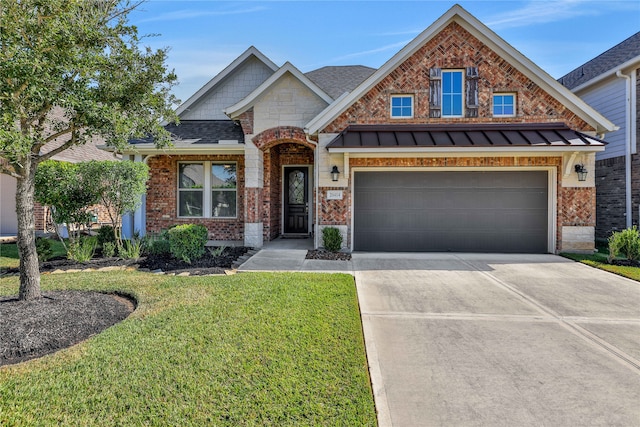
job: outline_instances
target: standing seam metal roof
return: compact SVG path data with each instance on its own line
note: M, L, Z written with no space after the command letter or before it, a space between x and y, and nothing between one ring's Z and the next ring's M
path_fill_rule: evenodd
M552 123L540 124L511 124L455 125L352 125L348 127L327 145L327 149L336 148L377 148L384 147L413 148L444 147L478 147L485 148L524 147L540 146L544 147L555 146L565 147L582 146L604 146L606 142L571 129L562 124Z

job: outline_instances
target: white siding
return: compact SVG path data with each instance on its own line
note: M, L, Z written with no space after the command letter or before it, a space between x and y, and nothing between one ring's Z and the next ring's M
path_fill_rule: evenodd
M615 79L593 88L590 88L586 91L578 94L583 100L620 128L618 131L612 132L605 135L605 140L609 143L603 152L597 153L597 160L621 156L625 156L625 137L626 133L625 108L625 88L626 80L620 79Z
M267 129L279 126L290 126L303 127L327 106L326 102L291 74L285 73L279 80L272 85L258 100L254 105L254 133L257 134Z
M215 86L215 88L187 110L181 114L181 119L186 120L223 120L230 119L222 112L225 108L235 104L244 98L273 74L272 70L256 58L250 58L240 69L236 70L224 80Z

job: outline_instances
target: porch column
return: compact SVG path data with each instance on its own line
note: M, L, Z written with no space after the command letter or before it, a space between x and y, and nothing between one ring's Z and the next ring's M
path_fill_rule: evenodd
M264 170L263 159L263 152L256 147L251 141L253 135L245 135L245 191L244 204L245 212L244 235L244 246L258 248L263 247L263 225L262 218Z

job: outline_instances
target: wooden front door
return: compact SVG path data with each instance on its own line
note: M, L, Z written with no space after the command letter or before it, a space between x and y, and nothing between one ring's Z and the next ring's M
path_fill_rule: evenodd
M284 207L284 234L308 234L309 201L308 180L309 168L305 166L289 166L284 168L284 189L283 193Z

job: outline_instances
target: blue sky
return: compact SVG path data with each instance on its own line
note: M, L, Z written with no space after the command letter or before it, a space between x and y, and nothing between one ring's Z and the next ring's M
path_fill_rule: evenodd
M452 1L348 1L214 1L148 0L130 15L130 23L137 25L141 35L154 35L143 39L143 43L154 48L169 47L168 67L176 70L180 83L173 91L183 102L252 44L278 65L288 61L304 73L328 65L363 65L378 68L411 40L454 5ZM591 1L585 0L522 1L463 1L459 4L552 76L558 78L627 38L640 30L640 0Z

